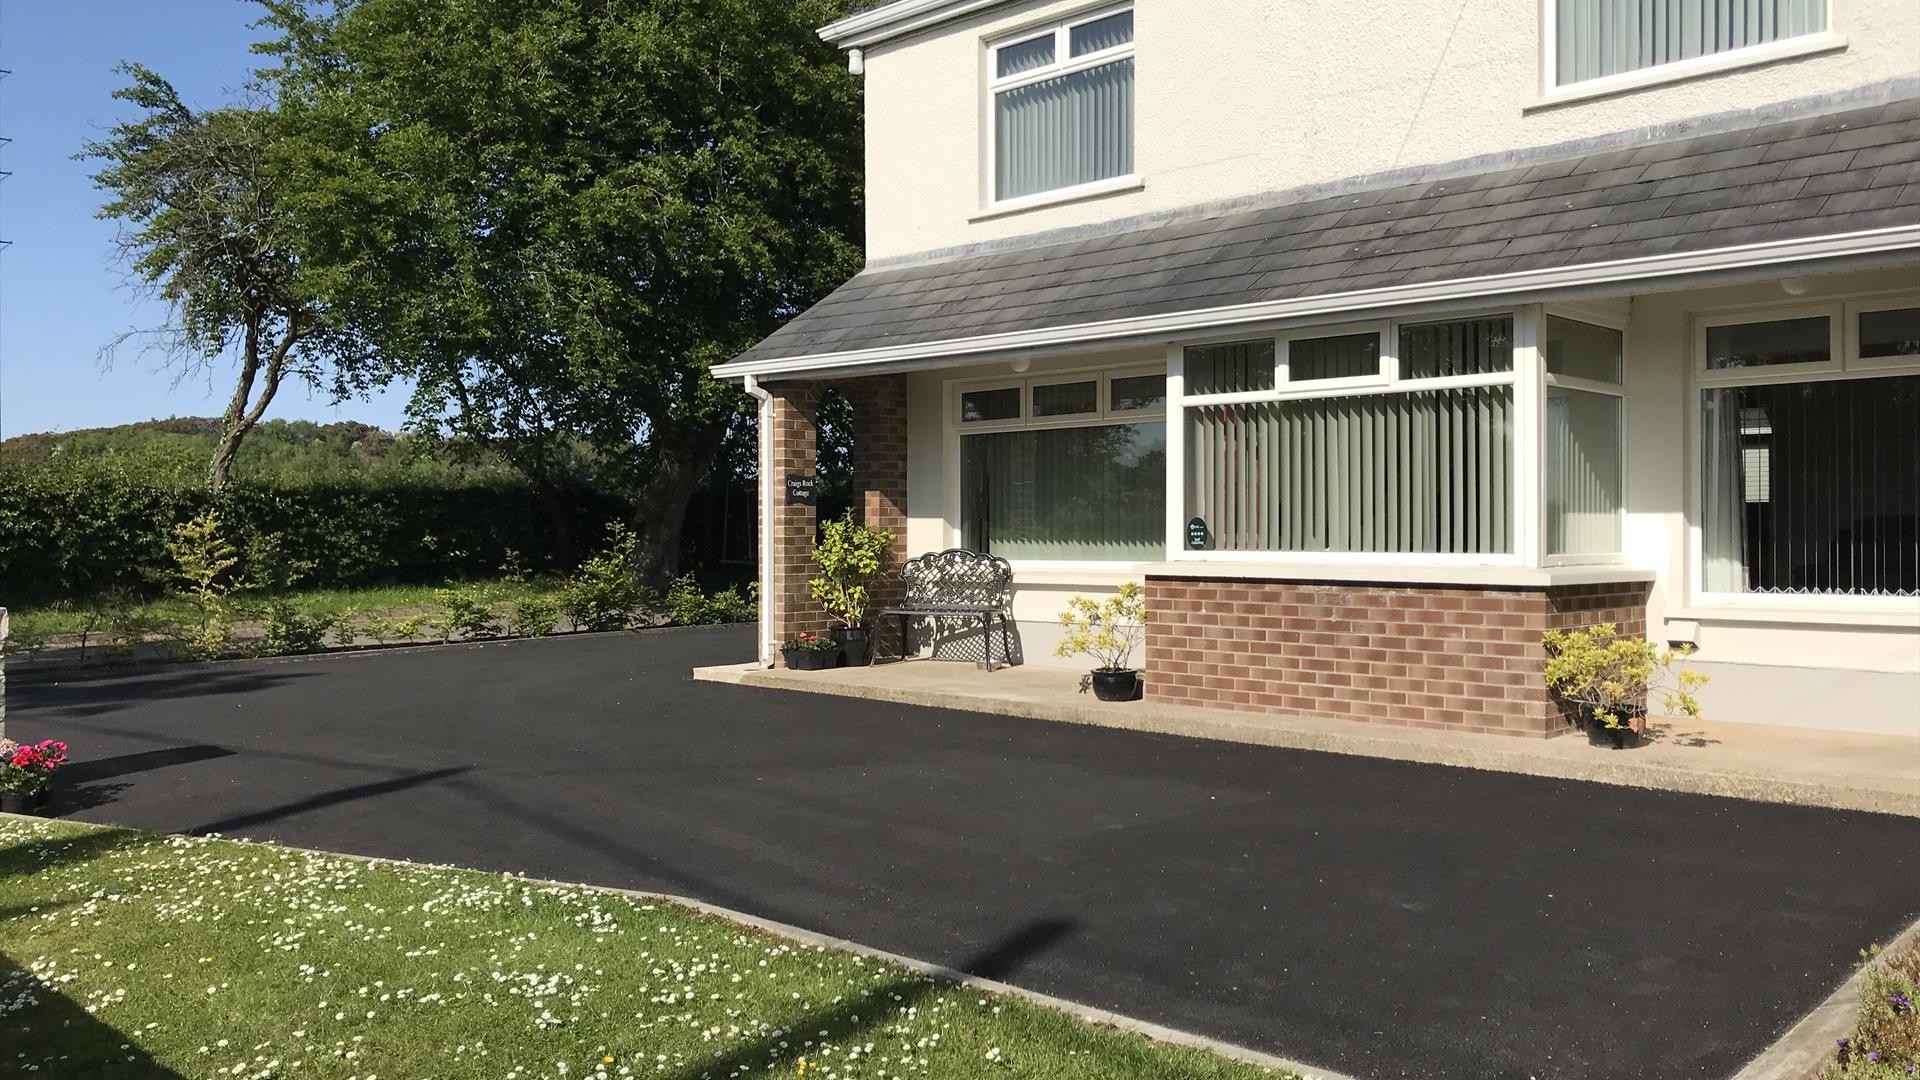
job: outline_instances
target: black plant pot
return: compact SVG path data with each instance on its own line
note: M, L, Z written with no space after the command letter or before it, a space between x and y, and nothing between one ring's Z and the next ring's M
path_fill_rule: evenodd
M34 794L0 793L0 812L19 814L33 814L45 805L47 791L43 790Z
M830 630L830 636L840 647L844 666L867 666L871 664L872 656L872 628L865 626L859 627L835 627Z
M1590 745L1606 747L1617 750L1641 745L1641 735L1628 725L1645 714L1621 709L1619 716L1622 727L1609 727L1590 710L1583 716L1583 723Z
M812 649L787 650L783 653L786 667L792 670L813 671L825 669L833 665L839 659L839 653L834 650Z
M1130 670L1095 670L1090 673L1091 685L1095 696L1098 700L1112 702L1134 701L1140 697L1142 688L1140 672Z

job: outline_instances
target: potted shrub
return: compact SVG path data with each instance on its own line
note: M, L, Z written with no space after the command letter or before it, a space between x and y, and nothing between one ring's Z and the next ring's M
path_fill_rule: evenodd
M1659 697L1668 714L1700 715L1700 707L1693 693L1708 682L1708 677L1687 667L1693 646L1662 649L1643 638L1619 636L1616 624L1602 623L1583 630L1549 630L1543 638L1548 654L1546 681L1549 692L1575 708L1592 744L1623 748L1646 731L1646 704L1651 697Z
M781 645L781 651L787 668L795 670L820 670L833 666L838 657L841 646L829 637L802 631Z
M58 769L66 762L67 746L63 741L47 740L31 745L0 739L0 811L11 813L30 813L44 803L45 793Z
M1141 674L1130 666L1132 653L1144 638L1146 619L1144 590L1138 582L1128 582L1102 602L1075 595L1059 619L1065 630L1055 651L1058 656L1085 654L1099 662L1082 683L1083 692L1089 685L1100 701L1132 701L1141 695Z
M865 526L855 521L850 510L841 520L827 522L812 553L823 574L809 583L810 594L838 624L829 630L847 665L861 666L871 663L872 627L866 618L871 601L869 585L892 566L894 535L888 530Z

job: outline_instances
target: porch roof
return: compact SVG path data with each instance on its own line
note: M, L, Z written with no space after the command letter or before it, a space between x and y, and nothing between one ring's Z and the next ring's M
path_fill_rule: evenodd
M869 268L715 373L724 377L892 367L1101 341L1170 339L1178 333L1381 310L1397 304L1517 296L1528 292L1748 268L1920 250L1920 98L1731 130L1700 131L1476 173L1372 185L1180 216L899 265Z

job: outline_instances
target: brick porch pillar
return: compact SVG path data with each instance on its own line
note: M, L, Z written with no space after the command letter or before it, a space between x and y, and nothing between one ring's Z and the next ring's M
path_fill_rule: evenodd
M789 476L815 477L817 468L816 408L822 388L815 382L789 382L766 387L773 399L770 431L761 433L763 438L771 438L773 553L766 586L772 599L771 612L773 635L778 643L803 630L824 632L829 620L809 595L808 584L814 570L811 552L817 529L816 506L791 503L785 496Z
M853 454L853 483L860 520L867 526L890 530L893 534L893 556L896 569L907 557L907 395L904 375L883 375L848 381L839 387L851 402L854 421ZM876 610L902 599L902 586L891 574L873 589Z

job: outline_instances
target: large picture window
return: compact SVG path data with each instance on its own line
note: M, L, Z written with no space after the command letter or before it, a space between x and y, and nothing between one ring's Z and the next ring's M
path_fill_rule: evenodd
M1005 201L1125 176L1133 171L1133 12L1125 8L1091 14L1023 34L990 49L990 84L992 127L990 177L993 201Z
M1513 475L1513 317L1505 314L1368 329L1321 331L1284 338L1277 352L1262 341L1188 348L1183 357L1186 513L1200 524L1191 533L1207 550L1241 552L1360 552L1465 555L1505 554L1514 551Z
M1164 554L1166 447L1164 371L1091 371L1032 378L998 386L960 387L958 393L960 543L968 548L1015 560L1123 562L1158 561ZM978 402L999 402L990 420Z
M1553 12L1554 85L1561 87L1816 34L1827 29L1827 0L1548 0Z
M1910 304L1863 304L1782 318L1714 319L1701 328L1701 587L1714 594L1920 596L1920 415L1920 300ZM1819 328L1770 339L1739 329L1819 319ZM1715 364L1727 354L1710 343L1745 341L1738 365ZM1819 346L1830 328L1844 329L1826 338L1844 342L1838 356Z

